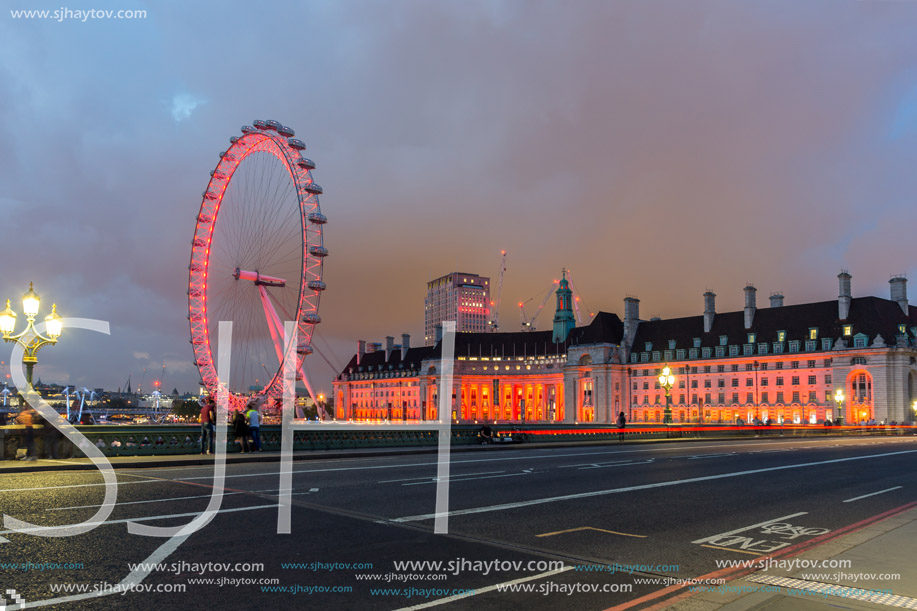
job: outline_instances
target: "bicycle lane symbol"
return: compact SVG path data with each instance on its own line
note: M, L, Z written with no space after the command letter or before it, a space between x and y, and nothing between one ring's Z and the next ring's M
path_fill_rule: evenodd
M702 546L751 554L770 553L789 546L801 538L815 537L830 532L828 528L806 526L793 524L789 520L808 514L806 511L780 517L763 522L696 540L691 542Z

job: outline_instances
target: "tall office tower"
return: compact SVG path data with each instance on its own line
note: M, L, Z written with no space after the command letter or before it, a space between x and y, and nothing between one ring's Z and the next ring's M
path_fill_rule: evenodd
M490 309L489 303L490 295L489 278L471 274L454 272L428 282L427 295L425 299L425 330L424 335L425 345L434 345L437 340L436 326L444 321L455 320L457 332L486 332Z

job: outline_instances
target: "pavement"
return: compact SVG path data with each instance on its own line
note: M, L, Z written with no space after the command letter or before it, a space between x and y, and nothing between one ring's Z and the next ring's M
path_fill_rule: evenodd
M691 594L684 592L655 605L636 607L646 609L668 609L676 611L741 611L752 610L783 611L804 611L828 608L864 610L917 609L917 527L917 508L911 508L851 530L843 536L832 538L830 533L825 536L825 542L787 560L798 560L797 567L804 561L825 563L817 568L781 568L777 565L728 581L723 586L708 586L709 590Z

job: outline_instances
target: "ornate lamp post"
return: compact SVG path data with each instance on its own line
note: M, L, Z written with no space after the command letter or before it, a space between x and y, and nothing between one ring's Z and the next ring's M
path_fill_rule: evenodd
M670 404L671 397L670 392L675 382L675 377L672 373L668 365L666 365L658 378L660 386L666 390L666 404L664 414L664 424L672 424L672 414Z
M40 334L34 325L35 319L38 314L40 305L40 298L34 291L30 282L30 287L23 297L23 312L27 318L27 327L20 333L13 335L16 323L17 314L12 310L8 298L4 310L0 311L0 331L5 342L15 342L24 348L23 362L26 366L26 379L29 387L32 388L32 376L34 365L38 362L37 353L45 345L57 343L58 339L62 333L63 323L61 318L56 312L56 304L52 304L52 312L44 318L45 322L47 335Z
M837 404L838 408L838 412L837 417L835 421L836 424L841 425L843 420L842 415L843 404L845 397L843 390L844 389L838 388L835 394L834 399Z

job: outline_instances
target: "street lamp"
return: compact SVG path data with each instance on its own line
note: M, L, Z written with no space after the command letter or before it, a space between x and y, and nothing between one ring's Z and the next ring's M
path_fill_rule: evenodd
M24 348L23 362L26 366L26 379L29 387L32 388L32 374L34 366L38 361L37 354L42 347L48 344L55 344L62 333L63 323L61 318L56 312L56 304L52 304L52 312L44 319L47 336L42 334L34 327L35 318L38 314L40 305L40 298L34 291L30 281L30 287L23 297L23 312L27 318L27 327L20 333L13 335L16 323L17 314L10 308L10 299L6 300L6 306L0 313L0 331L4 340L8 342L15 342Z
M841 425L842 423L842 414L843 404L845 397L843 390L839 387L836 391L834 398L835 402L837 403L838 409L837 417L835 421L836 424Z
M669 425L672 421L672 414L670 404L671 397L670 392L675 382L675 377L672 373L668 365L666 365L658 378L660 386L666 390L666 405L664 415L664 423Z
M917 423L917 399L913 400L912 408L914 411L914 422Z

